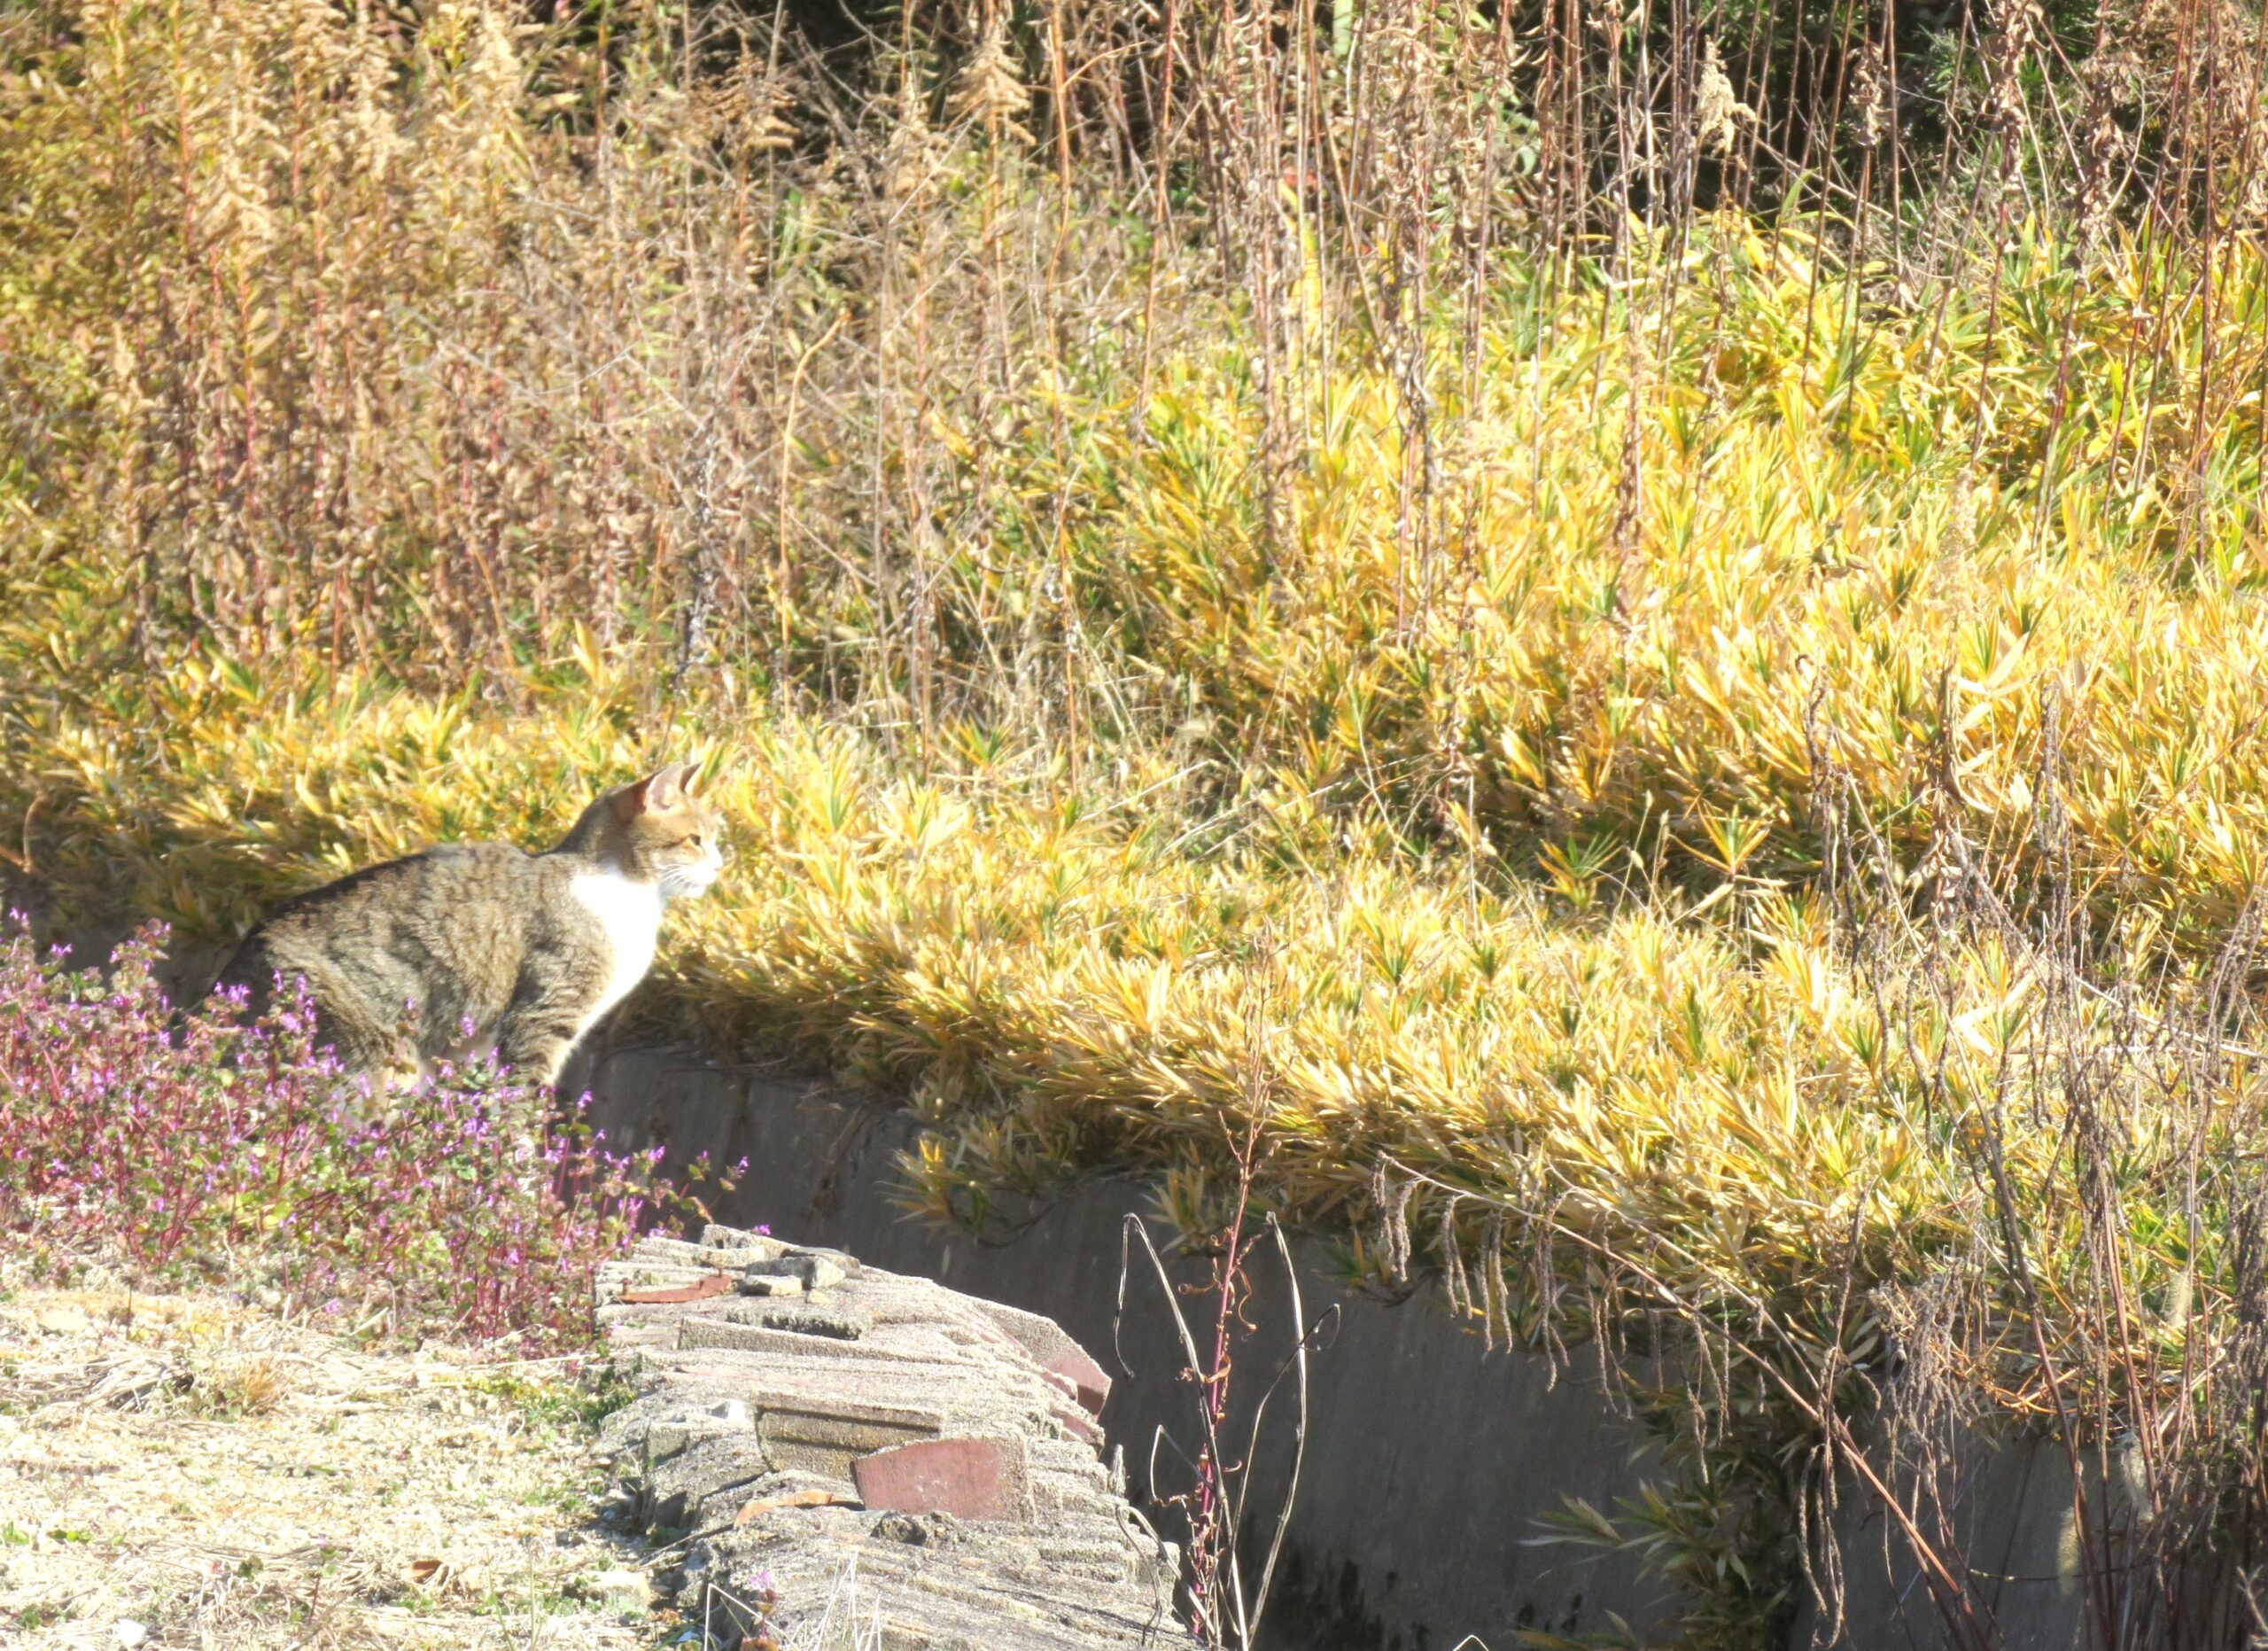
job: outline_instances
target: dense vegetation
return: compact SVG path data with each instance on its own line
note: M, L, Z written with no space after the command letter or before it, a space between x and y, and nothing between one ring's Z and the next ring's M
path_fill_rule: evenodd
M1433 1272L1490 1338L1640 1354L1631 1382L1682 1476L1617 1527L1689 1583L1694 1643L1756 1644L1831 1574L1816 1548L1837 1491L1923 1509L1968 1425L2051 1428L2081 1466L2074 1571L2102 1644L2241 1644L2263 1517L2264 1259L2253 999L2267 799L2260 694L2268 269L2259 241L2256 23L2200 3L2133 12L1640 6L1620 18L1374 4L907 10L830 35L817 11L45 2L0 20L0 842L57 921L117 907L225 934L278 891L439 836L546 837L594 786L687 748L715 765L741 839L730 883L679 923L642 1014L729 1040L787 1040L906 1095L934 1129L909 1178L934 1214L984 1223L1099 1169L1141 1173L1186 1232L1217 1233L1244 1154L1260 1202L1343 1243L1349 1274L1389 1289ZM1942 1529L1899 1516L1963 1644L1991 1637Z
M448 1070L377 1105L364 1080L344 1081L334 1059L308 1047L311 1016L301 1001L244 1027L218 1002L177 1025L153 973L163 933L151 930L120 946L105 971L36 952L16 923L0 932L0 1234L58 1275L91 1258L122 1262L140 1278L227 1280L335 1328L390 1342L432 1336L539 1347L587 1345L595 1268L656 1219L699 1219L700 1202L654 1172L661 1153L615 1154L590 1127L485 1065Z

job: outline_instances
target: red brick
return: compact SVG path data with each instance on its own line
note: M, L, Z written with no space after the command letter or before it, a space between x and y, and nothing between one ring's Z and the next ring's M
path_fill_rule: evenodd
M1023 1487L1012 1451L999 1441L977 1438L945 1438L914 1442L867 1454L852 1463L852 1476L862 1502L871 1510L912 1513L943 1513L967 1520L1010 1521L1024 1517Z
M1048 1372L1070 1381L1079 1403L1091 1414L1099 1415L1111 1387L1111 1379L1091 1358L1075 1344L1067 1348L1046 1366Z
M732 1290L734 1280L724 1272L712 1272L696 1281L684 1286L623 1290L618 1299L625 1304L678 1304L706 1299Z

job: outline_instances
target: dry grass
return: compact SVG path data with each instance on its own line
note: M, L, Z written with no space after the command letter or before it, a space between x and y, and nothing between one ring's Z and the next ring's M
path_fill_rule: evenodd
M589 1577L637 1561L600 1536L586 1510L583 1429L572 1420L574 1383L562 1364L522 1365L442 1347L383 1354L221 1293L155 1296L99 1284L66 1289L33 1285L19 1258L0 1270L0 1617L15 1644L113 1649L121 1619L143 1624L149 1645L212 1647L637 1646L651 1636L587 1600Z

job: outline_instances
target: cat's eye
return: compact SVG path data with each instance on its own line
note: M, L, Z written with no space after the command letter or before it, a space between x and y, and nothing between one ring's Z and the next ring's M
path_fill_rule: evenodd
M703 840L700 834L695 833L690 835L684 839L681 845L689 846L698 849L703 845Z

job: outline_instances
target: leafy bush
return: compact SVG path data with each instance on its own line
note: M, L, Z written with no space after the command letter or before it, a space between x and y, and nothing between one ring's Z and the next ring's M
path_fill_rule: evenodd
M400 1333L437 1331L485 1339L517 1330L537 1343L573 1343L589 1334L593 1268L657 1219L700 1214L698 1201L655 1171L658 1154L617 1155L582 1122L554 1114L548 1094L514 1085L483 1065L447 1071L394 1096L377 1096L310 1047L311 1015L303 1001L243 1027L222 1004L176 1019L151 971L163 931L152 926L118 950L110 972L71 969L60 952L42 960L19 924L0 946L0 1230L71 1252L105 1251L160 1275L198 1265L264 1274L303 1306L349 1312Z

